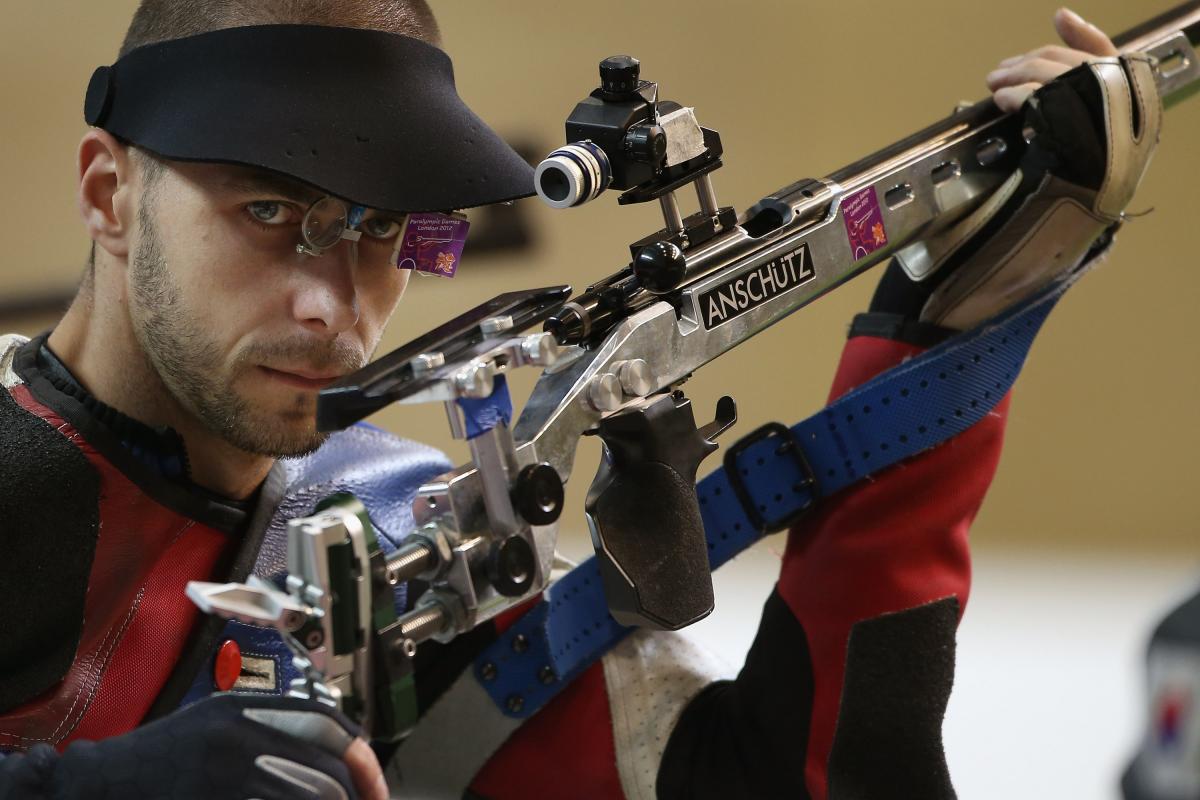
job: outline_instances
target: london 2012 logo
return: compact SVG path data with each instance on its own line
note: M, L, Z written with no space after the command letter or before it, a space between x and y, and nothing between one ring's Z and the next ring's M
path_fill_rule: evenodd
M869 186L846 197L842 204L843 217L854 261L859 261L888 244L888 238L880 206L874 186Z
M807 244L801 244L796 248L755 268L748 270L700 295L699 306L705 329L709 330L728 322L778 296L813 280L816 276L810 249Z

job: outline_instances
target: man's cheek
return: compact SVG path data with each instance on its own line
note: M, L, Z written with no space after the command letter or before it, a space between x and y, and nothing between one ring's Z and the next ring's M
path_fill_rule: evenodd
M388 279L379 286L365 289L364 308L370 311L362 315L367 328L362 334L366 354L370 357L376 350L389 321L403 297L407 288L411 272L407 270L393 270L386 275Z

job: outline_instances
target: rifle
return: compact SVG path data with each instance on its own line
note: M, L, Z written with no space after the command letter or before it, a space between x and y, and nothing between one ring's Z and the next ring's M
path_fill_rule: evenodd
M261 581L245 586L192 584L188 592L206 611L280 628L305 675L292 692L340 705L378 738L399 738L416 717L411 699L412 657L422 640L448 641L539 593L549 582L565 483L570 477L580 436L600 435L606 454L587 496L585 511L612 616L620 623L673 630L700 620L714 608L711 577L694 487L698 465L737 418L735 402L722 397L712 422L701 426L680 386L695 370L850 279L901 252L918 255L924 241L978 209L1015 169L1029 143L1019 115L1003 115L990 100L960 107L951 116L821 179L803 179L772 193L741 213L718 203L709 175L722 164L720 134L699 125L691 108L658 99L658 85L642 80L636 59L616 56L601 63L601 84L567 118L567 144L545 159L534 174L539 196L559 208L588 203L609 188L622 190L618 203L660 202L665 227L630 245L631 262L576 296L567 285L504 293L466 312L320 392L317 427L326 431L345 427L391 403L442 402L455 437L467 440L471 461L420 488L413 510L417 528L400 548L386 557L374 541L367 515L352 498L335 498L316 515L289 524L289 574L286 594ZM1169 107L1200 89L1200 2L1187 2L1115 38L1119 49L1144 51L1155 59L1159 94ZM544 370L514 426L505 377L522 365ZM390 587L412 579L430 584L411 611L396 617ZM675 193L691 184L701 210L683 218ZM656 498L630 512L633 499Z

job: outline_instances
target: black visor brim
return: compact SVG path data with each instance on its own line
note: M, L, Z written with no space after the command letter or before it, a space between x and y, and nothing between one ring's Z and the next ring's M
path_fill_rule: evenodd
M319 189L367 207L399 212L462 209L533 195L533 169L457 95L450 58L438 48L417 39L374 30L302 25L266 25L231 28L136 48L113 65L96 69L88 89L84 112L88 123L165 158L187 161L229 163L265 169L301 180Z

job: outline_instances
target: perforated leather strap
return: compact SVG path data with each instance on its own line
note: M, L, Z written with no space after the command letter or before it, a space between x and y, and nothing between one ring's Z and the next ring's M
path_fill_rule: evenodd
M1038 330L1062 294L1075 281L1075 276L1057 283L977 329L954 338L876 377L790 429L777 425L761 429L730 448L724 466L706 477L696 486L713 570L768 533L790 525L821 496L831 494L891 465L952 438L985 417L1012 387ZM574 678L630 632L609 616L595 558L590 558L548 589L540 602L476 659L473 674L505 717L524 719L534 714Z

